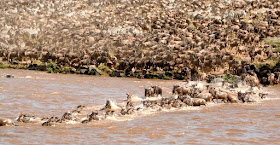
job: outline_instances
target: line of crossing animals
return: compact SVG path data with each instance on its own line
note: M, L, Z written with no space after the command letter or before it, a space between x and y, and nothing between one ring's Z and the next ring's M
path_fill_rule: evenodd
M65 112L61 117L40 117L28 114L21 113L15 120L4 118L0 118L0 126L17 126L22 123L31 123L40 124L43 126L55 126L56 124L67 123L65 124L78 123L87 123L95 121L99 121L104 120L109 117L114 115L119 116L123 116L130 115L136 112L143 111L148 108L153 109L160 111L163 109L180 108L190 106L197 106L206 105L210 102L219 103L246 103L255 102L266 97L269 93L263 93L260 88L256 87L252 87L242 84L240 88L238 84L231 84L224 81L221 86L209 85L210 84L204 85L200 81L195 83L189 83L182 86L178 85L174 85L172 91L172 97L162 97L163 89L159 85L151 86L145 89L145 98L142 98L141 101L136 101L131 94L127 94L127 98L125 102L121 103L124 105L119 105L112 101L108 99L103 107L100 109L91 110L86 107L82 105L77 106L74 110Z

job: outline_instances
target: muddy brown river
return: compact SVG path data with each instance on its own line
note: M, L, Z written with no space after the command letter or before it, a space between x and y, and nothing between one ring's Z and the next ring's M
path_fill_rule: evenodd
M0 143L3 144L280 144L280 86L274 86L265 89L269 94L268 98L256 103L248 104L223 104L211 105L200 107L193 107L192 109L165 111L157 113L148 113L142 116L134 115L128 117L121 120L107 120L85 124L64 124L53 127L42 127L41 124L20 124L20 126L10 126L0 127ZM116 102L120 102L126 99L126 92L141 97L144 95L144 86L153 85L159 85L163 87L163 96L167 97L171 95L171 91L172 85L183 82L172 80L153 80L126 78L118 78L77 75L50 74L43 72L22 70L4 69L0 69L0 117L14 119L21 113L26 113L41 116L60 116L66 111L71 110L78 105L84 105L88 107L105 104L106 99L110 99ZM12 74L16 78L3 78L7 74Z

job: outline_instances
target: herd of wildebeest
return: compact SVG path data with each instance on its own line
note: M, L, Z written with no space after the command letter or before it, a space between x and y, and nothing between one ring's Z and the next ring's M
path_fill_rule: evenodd
M1 29L0 58L13 64L26 64L30 66L44 65L40 69L47 70L48 63L56 63L62 72L70 73L95 74L96 68L107 66L106 72L111 76L132 76L140 78L168 78L192 80L197 80L206 74L223 70L235 75L254 75L248 71L253 69L262 84L271 84L268 77L272 72L277 81L279 76L278 69L271 69L271 65L264 66L265 71L258 72L255 65L250 64L263 64L267 61L279 59L279 54L274 45L269 43L264 43L267 38L278 38L280 34L279 8L280 4L279 0L218 0L194 0L186 1L178 0L174 1L170 0L149 1L145 0L126 1L118 0L94 1L77 1L73 2L63 1L56 2L35 0L31 2L24 0L18 1L6 1L0 6L2 10Z
M280 41L280 0L274 0L160 0L156 1L142 0L99 0L77 1L3 0L0 4L0 66L6 63L14 65L26 65L31 69L47 70L50 64L56 64L58 68L50 68L59 72L89 74L101 74L100 69L112 76L132 76L140 78L171 78L189 81L205 80L209 83L216 79L216 72L221 72L236 75L252 89L259 88L263 85L272 85L280 83L280 69L278 45L270 43L271 39ZM211 86L203 86L203 90L199 86L175 86L172 93L178 97L163 98L156 100L143 100L141 104L148 108L163 108L204 105L214 100L218 100L228 103L251 102L255 93L241 92L230 93L228 89L222 89L227 85L232 89L239 88L238 83L229 84L223 81L223 87L218 89ZM84 123L94 120L102 120L105 116L117 114L122 115L130 114L143 108L135 108L129 96L125 107L118 107L108 100L102 111L106 114L100 116L100 112L92 112L83 120L78 121ZM47 126L62 122L77 121L76 116L87 107L79 106L74 111L66 112L61 118L57 117L43 118L22 114L17 118L17 122L40 122L43 126ZM153 86L145 89L145 97L162 96L162 89L158 86ZM0 119L0 125L15 124L12 120ZM264 94L260 92L259 96L263 98ZM273 66L268 62L276 62ZM119 112L113 109L118 108Z
M29 123L40 124L43 126L54 126L61 123L68 124L87 123L91 122L104 120L110 117L121 117L131 115L138 113L138 114L147 110L151 109L156 112L159 112L163 110L178 109L186 108L189 106L197 106L206 105L209 103L249 103L258 101L266 97L267 93L262 92L261 87L254 87L250 86L245 82L239 82L238 84L234 84L223 81L218 83L212 83L204 84L198 81L199 82L190 82L186 84L182 85L174 85L172 91L173 96L169 97L163 97L163 91L161 87L157 85L148 87L145 88L145 93L143 98L136 97L131 95L132 94L127 94L127 97L126 101L120 104L117 104L110 100L107 100L104 106L99 108L93 107L86 107L82 105L77 106L74 110L65 112L61 117L40 117L32 115L21 113L14 121L10 119L6 119L4 118L0 119L0 126L13 125L17 125L23 123Z

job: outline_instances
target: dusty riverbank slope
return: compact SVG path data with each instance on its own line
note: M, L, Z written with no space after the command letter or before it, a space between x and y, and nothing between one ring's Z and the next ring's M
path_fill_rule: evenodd
M156 1L146 1L142 0L130 1L117 0L95 1L83 1L79 0L73 1L38 1L17 0L11 1L5 0L0 3L1 14L0 56L1 60L0 65L3 68L7 67L46 70L50 72L93 74L107 74L113 76L133 76L141 78L191 79L195 80L206 74L222 74L226 72L239 75L246 74L252 74L249 70L253 70L261 80L265 76L264 83L269 83L268 75L259 75L254 68L249 68L251 63L258 68L267 64L271 69L279 60L280 2L276 0L261 1L251 0L242 1L238 0L222 0L218 1L210 0L201 1L193 0L187 2L179 0L173 1L162 0ZM273 68L270 72L275 72ZM280 76L276 73L276 78Z

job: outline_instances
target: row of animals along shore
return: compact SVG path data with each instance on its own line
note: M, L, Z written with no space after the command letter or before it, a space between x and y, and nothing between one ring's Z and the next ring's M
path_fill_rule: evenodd
M191 69L187 68L179 71L175 71L171 69L164 71L152 71L151 69L147 69L137 70L133 68L130 70L123 70L119 68L118 69L110 68L102 63L98 66L94 65L84 65L79 68L65 67L58 64L54 62L48 62L28 63L20 63L14 62L0 61L0 69L1 68L5 68L26 69L33 70L46 71L50 73L70 73L74 74L95 75L101 75L115 77L135 77L141 79L175 79L189 81L204 81L211 82L212 79L218 77L223 77L224 79L231 80L232 82L241 80L245 81L250 79L254 86L261 84L265 86L271 85L275 85L280 83L280 62L273 66L266 64L259 66L255 64L250 63L246 61L241 61L241 65L235 65L231 67L220 70L216 70L216 72L211 71L207 72L202 72L199 68L195 67ZM147 65L152 65L147 67L153 67L153 64L144 64ZM123 65L126 65L129 67L129 63ZM4 59L0 57L0 60Z

